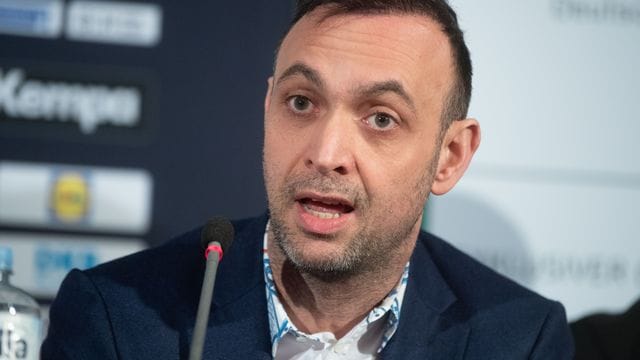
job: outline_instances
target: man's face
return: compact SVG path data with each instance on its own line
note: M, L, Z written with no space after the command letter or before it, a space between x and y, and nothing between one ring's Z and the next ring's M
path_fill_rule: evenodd
M287 35L280 49L275 70L265 102L264 173L274 239L286 256L300 269L317 274L352 274L371 267L381 267L400 249L412 248L419 229L423 206L430 191L439 151L438 137L443 103L453 81L452 61L448 41L437 23L425 17L409 15L338 15L319 21L323 10L319 9L300 20Z

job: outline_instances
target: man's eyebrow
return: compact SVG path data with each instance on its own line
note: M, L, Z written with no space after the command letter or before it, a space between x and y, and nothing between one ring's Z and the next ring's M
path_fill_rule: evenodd
M296 75L301 75L318 87L323 88L324 84L318 72L310 67L300 62L296 62L291 66L287 68L277 80L276 85L287 79Z
M404 88L401 83L395 80L386 80L388 81L377 82L370 85L360 87L355 91L358 95L366 97L372 97L379 96L385 93L389 92L394 93L400 97L415 111L415 105L412 99Z

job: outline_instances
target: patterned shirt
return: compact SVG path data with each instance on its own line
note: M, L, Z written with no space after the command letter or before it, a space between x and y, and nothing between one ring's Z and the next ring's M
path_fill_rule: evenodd
M400 318L401 308L409 273L409 261L405 266L404 271L398 284L368 315L342 338L337 340L331 332L323 332L312 334L307 334L297 329L295 325L291 322L279 299L274 281L267 250L268 234L268 225L264 235L263 250L263 264L272 348L272 357L279 359L327 359L331 358L358 359L371 359L384 348L397 329ZM356 344L359 346L352 346L348 344Z

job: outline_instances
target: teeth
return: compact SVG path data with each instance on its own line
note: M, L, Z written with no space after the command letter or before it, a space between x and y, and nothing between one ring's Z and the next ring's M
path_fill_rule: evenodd
M313 215L322 219L335 219L339 218L341 214L339 213L330 213L322 212L312 209L306 205L303 205L304 209L309 213Z

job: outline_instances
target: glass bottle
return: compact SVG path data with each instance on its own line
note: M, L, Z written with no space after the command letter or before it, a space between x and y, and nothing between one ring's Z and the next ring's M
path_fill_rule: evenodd
M28 293L11 285L10 280L13 268L13 256L11 248L0 246L0 359L7 360L19 359L34 360L39 359L42 331L42 324L39 305Z

